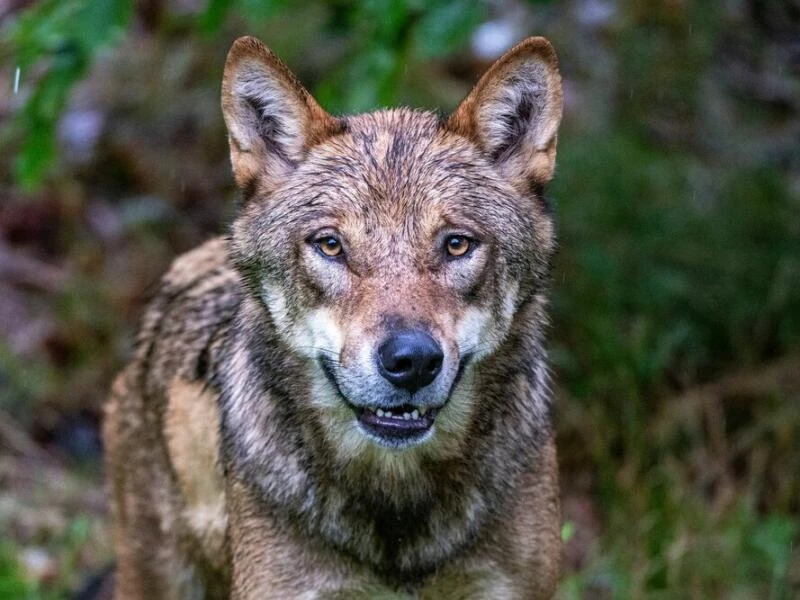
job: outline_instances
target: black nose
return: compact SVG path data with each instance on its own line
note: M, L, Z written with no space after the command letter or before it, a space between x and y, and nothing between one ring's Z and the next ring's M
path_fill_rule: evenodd
M403 388L413 393L431 383L441 370L443 358L442 350L438 343L425 332L414 330L408 330L392 334L378 349L378 367L382 376L396 386Z

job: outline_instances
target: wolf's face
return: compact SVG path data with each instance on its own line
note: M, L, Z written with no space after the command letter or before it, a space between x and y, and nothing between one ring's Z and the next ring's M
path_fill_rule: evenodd
M337 449L349 456L417 448L426 456L442 458L461 450L473 421L486 409L470 388L474 370L484 358L497 355L521 309L543 303L542 293L553 246L552 220L538 191L552 174L561 95L554 55L546 41L520 46L495 65L447 122L427 113L399 110L339 119L326 115L274 56L254 42L241 44L229 59L222 91L236 177L245 192L247 202L233 229L233 252L250 290L287 349L304 359L312 385L307 408Z

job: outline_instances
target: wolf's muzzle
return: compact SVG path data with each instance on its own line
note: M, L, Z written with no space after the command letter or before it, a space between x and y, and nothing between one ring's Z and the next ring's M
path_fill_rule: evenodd
M433 382L441 370L444 356L440 345L428 334L419 330L403 330L393 334L381 344L377 353L377 363L380 374L395 386L406 390L412 394Z

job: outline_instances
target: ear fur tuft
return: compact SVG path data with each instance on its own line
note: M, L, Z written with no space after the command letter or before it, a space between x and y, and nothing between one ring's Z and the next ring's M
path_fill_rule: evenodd
M524 187L532 182L545 183L551 180L554 168L558 126L561 120L563 100L557 57L551 45L545 38L531 37L515 46L493 64L447 121L448 128L475 141L490 157Z
M251 37L243 37L235 41L227 57L222 87L222 108L229 134L232 164L237 183L242 187L253 186L254 179L268 189L273 186L304 158L309 148L338 131L340 123L323 110L279 58L258 40Z

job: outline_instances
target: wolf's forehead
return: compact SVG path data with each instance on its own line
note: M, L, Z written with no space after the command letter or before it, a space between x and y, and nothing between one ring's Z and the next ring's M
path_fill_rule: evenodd
M336 197L357 204L367 203L366 208L372 209L421 200L445 201L474 193L477 189L495 184L492 170L475 146L467 140L444 130L437 115L426 112L396 109L345 118L346 127L344 133L321 144L313 150L301 177L309 184L332 193Z
M440 129L441 121L437 115L431 112L403 108L376 111L342 118L346 131L359 140L390 139L398 139L412 142L416 140L421 141L434 137Z
M400 109L370 113L345 119L346 131L340 143L347 148L347 153L359 176L392 181L396 183L408 183L425 174L436 170L436 166L443 166L446 161L445 155L455 153L459 144L453 145L444 143L438 119L433 113Z

